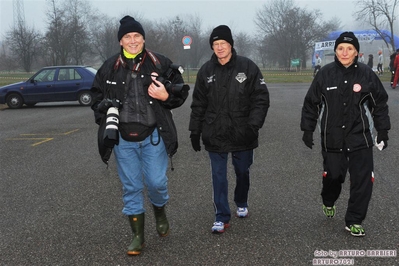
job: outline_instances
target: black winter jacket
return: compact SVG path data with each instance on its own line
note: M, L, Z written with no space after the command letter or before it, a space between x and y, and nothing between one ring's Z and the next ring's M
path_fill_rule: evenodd
M390 121L387 102L388 96L380 80L373 70L366 65L361 63L357 63L357 57L352 65L345 69L335 56L335 61L323 67L318 73L312 83L305 97L302 110L301 127L301 131L314 131L318 121L321 135L321 145L323 150L329 152L341 152L344 148L349 152L370 147L374 144L373 129L373 125L378 132L384 131L387 132L390 128Z
M263 126L269 106L269 93L261 72L254 62L244 57L238 56L233 48L233 54L231 60L225 65L220 64L215 54L212 55L211 59L202 66L198 72L191 107L192 110L190 120L189 129L192 134L202 134L203 143L207 151L216 152L229 152L253 149L258 146L258 130Z
M105 98L113 99L115 98L123 101L126 95L125 84L128 75L132 75L132 66L140 62L139 68L135 73L138 77L130 80L129 88L138 88L144 90L145 100L152 108L155 114L156 120L156 126L165 144L167 152L170 157L176 153L178 147L177 132L172 116L171 109L181 106L185 101L188 95L183 95L177 96L169 92L169 97L166 101L162 101L151 98L148 94L148 88L152 81L150 74L155 71L160 76L164 76L172 62L166 57L160 54L154 52L150 52L157 57L156 63L151 59L151 55L145 50L129 63L129 60L119 53L106 60L97 72L91 91L93 95L94 101L92 107L95 117L95 122L100 125L106 115L98 110L98 104ZM183 84L183 77L179 74L174 76L173 84ZM100 154L103 158L105 150L101 151L101 143L99 143ZM102 131L100 127L99 134L99 142L101 139Z

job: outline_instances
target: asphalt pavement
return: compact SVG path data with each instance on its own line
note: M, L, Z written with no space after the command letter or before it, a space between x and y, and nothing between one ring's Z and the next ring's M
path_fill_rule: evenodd
M249 203L249 217L245 219L233 218L229 229L222 235L211 234L211 227L214 219L209 157L206 151L194 152L191 147L188 128L191 95L182 107L174 110L174 117L179 133L179 150L173 158L174 171L168 171L170 200L167 206L167 213L171 226L170 235L162 239L157 235L151 205L146 197L145 247L141 255L133 257L125 255L131 236L128 220L122 213L122 191L112 156L108 170L97 153L96 134L97 129L91 109L74 103L40 104L34 107L15 110L4 109L0 111L0 265L250 265L398 265L399 231L398 215L399 193L399 139L397 125L399 110L399 90L392 90L387 83L392 129L389 133L388 149L381 151L374 149L375 173L374 190L367 217L363 224L367 235L362 238L352 237L344 228L344 219L349 193L348 176L341 195L337 203L337 215L329 220L322 214L321 189L322 164L319 139L315 133L315 146L309 150L301 141L302 133L299 127L302 103L309 84L269 84L271 104L264 126L260 131L260 145L255 151L255 160L251 170L251 183ZM235 209L233 200L234 174L229 160L229 190L230 208Z

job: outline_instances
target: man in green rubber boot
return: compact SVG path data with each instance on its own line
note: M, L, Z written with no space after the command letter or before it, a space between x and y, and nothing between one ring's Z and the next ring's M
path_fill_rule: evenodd
M94 98L94 103L92 107L95 113L96 122L101 126L105 122L105 130L99 130L99 146L103 161L107 163L113 149L119 177L123 186L123 197L124 207L122 212L128 216L132 231L133 239L127 251L127 255L139 255L144 245L144 226L145 214L143 190L146 185L149 199L153 206L157 231L160 236L167 236L169 232L169 225L165 211L165 206L169 200L167 171L168 161L177 151L177 133L172 116L171 110L180 106L184 103L188 95L188 86L184 82L180 72L175 72L172 61L163 55L145 49L145 33L141 24L132 17L126 16L120 20L120 25L117 36L121 46L121 51L117 54L105 61L97 72L91 91ZM163 82L157 81L157 77L167 80L173 88L187 86L186 91L166 88ZM104 141L106 152L101 153L100 140ZM113 115L110 119L110 110ZM113 140L110 146L109 140ZM170 75L171 71L175 74Z

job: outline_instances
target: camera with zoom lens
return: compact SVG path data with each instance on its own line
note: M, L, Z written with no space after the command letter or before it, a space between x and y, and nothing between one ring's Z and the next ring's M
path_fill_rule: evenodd
M121 106L121 102L117 99L106 99L103 101L108 108L106 115L106 122L104 136L104 145L111 148L119 143L119 133L118 129L119 123L119 109Z
M182 75L184 71L183 67L181 65L171 64L168 70L166 71L165 76L158 76L156 79L162 83L165 87L168 92L180 97L187 97L189 89L190 89L189 85L180 83L181 84L173 84L172 82L174 79L176 74L178 74Z
M120 107L121 109L122 104L119 100L115 98L113 99L105 98L98 104L97 108L100 113L106 113L110 107L115 107L119 109Z

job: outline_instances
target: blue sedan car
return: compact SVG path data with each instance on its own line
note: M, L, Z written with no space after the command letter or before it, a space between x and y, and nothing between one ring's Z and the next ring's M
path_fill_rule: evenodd
M7 104L9 108L20 108L25 104L28 106L34 106L36 103L43 102L79 101L80 105L90 106L93 100L90 91L96 72L94 68L86 66L78 66L73 65L69 66L57 66L45 67L43 68L26 81L12 84L6 86L0 87L0 104Z

